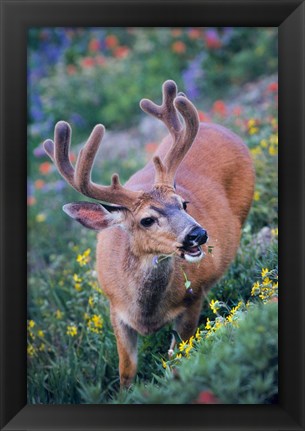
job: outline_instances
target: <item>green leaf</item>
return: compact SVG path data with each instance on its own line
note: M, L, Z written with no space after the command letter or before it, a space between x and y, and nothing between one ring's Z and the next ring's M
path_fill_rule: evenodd
M191 281L187 280L186 279L185 284L186 289L188 289L191 285Z

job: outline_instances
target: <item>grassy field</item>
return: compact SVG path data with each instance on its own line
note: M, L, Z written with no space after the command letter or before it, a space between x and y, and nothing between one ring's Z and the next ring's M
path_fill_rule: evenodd
M244 87L235 89L234 99L228 92L223 98L210 96L210 102L205 104L197 103L201 120L217 122L233 130L241 136L250 149L255 165L257 179L252 209L244 227L240 248L235 260L225 275L210 292L202 310L199 327L193 338L184 343L179 343L171 360L166 357L171 337L171 326L167 326L157 333L139 339L139 366L135 384L127 391L119 391L118 358L115 339L109 317L108 302L96 280L95 265L96 235L65 216L61 209L65 203L80 200L80 196L65 184L53 166L41 151L40 142L49 136L60 111L59 105L52 111L48 97L53 100L60 67L52 68L43 78L37 95L31 93L33 100L37 96L42 104L41 119L37 117L32 100L29 120L28 243L28 404L98 403L274 403L277 398L277 314L278 283L277 156L278 152L277 81L274 69L270 65L269 76L262 77L256 70L256 80L247 85L254 77L238 62L239 70L243 68L246 81L239 83ZM151 156L151 148L156 142L148 142L136 155L126 150L126 158L118 160L97 160L96 172L97 182L108 184L112 172L118 170L124 181ZM64 53L69 59L71 78L72 92L76 84L80 85L87 73L94 78L99 59L97 49L102 50L95 38L87 36L84 50L88 51L80 63L76 62L73 52L66 47ZM171 55L178 74L197 58L192 43L199 43L198 33L180 34L176 28L170 35ZM117 66L120 80L120 62L128 61L129 55L139 55L140 45L132 45L135 34L129 34L124 51L119 43L121 35L119 30L111 40L111 34L105 34L104 58ZM205 47L211 63L216 61L225 42L223 33L214 31L206 34ZM72 127L77 130L73 141L79 142L87 135L92 121L103 122L104 116L112 124L112 111L103 112L98 120L93 119L89 110L90 121L84 126L78 117ZM36 70L33 64L39 49L32 40L45 41L40 34L32 34L31 74ZM196 88L200 94L193 93L198 101L204 88ZM33 78L28 87L33 92ZM232 64L231 73L235 81L234 68ZM48 87L48 82L53 82L53 90ZM94 66L87 59L94 58ZM85 67L84 74L77 67ZM79 73L81 81L75 81ZM162 80L157 89L159 95ZM121 130L124 122L117 125Z

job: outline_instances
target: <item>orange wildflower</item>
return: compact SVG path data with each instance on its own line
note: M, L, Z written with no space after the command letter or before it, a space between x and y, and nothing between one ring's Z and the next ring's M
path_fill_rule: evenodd
M35 188L38 189L42 189L44 187L45 183L42 179L39 179L35 181L34 184Z
M185 46L184 42L180 41L177 41L172 44L172 48L173 52L180 54L185 52L186 50L186 44Z
M107 48L114 48L118 46L118 38L114 35L110 35L105 38L105 43Z
M93 67L95 63L95 62L94 58L90 57L85 57L81 60L81 64L83 68L87 68L88 69Z
M199 119L202 122L210 122L211 120L210 116L202 111L198 111Z
M202 34L201 30L200 30L197 28L193 28L189 30L188 35L190 39L198 39L200 38Z
M44 175L49 174L52 169L52 164L48 162L43 162L45 163L40 164L39 169L40 173L42 173Z
M33 196L28 196L27 199L27 205L30 206L34 205L36 202L36 198Z
M88 47L89 51L94 52L95 52L99 51L100 47L100 43L98 39L94 38L90 40Z
M114 56L117 58L125 58L129 53L129 48L126 46L118 46L114 51Z
M272 93L276 93L278 90L278 84L277 82L273 82L269 84L267 88L267 92Z
M216 100L213 105L212 110L214 113L224 117L227 113L227 109L225 103L221 100Z

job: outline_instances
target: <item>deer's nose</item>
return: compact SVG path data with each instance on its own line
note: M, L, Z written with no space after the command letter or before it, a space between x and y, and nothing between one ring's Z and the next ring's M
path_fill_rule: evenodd
M207 231L204 229L198 226L197 226L189 232L189 233L185 238L184 243L187 245L191 245L194 243L198 244L199 245L206 243L208 238Z

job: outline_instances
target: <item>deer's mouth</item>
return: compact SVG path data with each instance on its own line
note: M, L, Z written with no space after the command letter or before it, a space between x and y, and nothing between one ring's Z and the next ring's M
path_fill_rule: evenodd
M182 258L189 262L197 262L201 260L204 256L205 254L202 249L200 245L191 245L193 246L185 247L180 247L180 253L181 258Z

